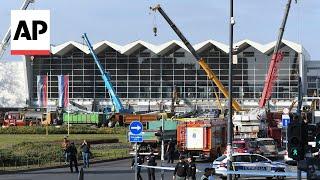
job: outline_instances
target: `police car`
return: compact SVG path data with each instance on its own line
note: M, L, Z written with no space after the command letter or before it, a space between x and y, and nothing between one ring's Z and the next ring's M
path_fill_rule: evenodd
M240 153L236 153L234 154L233 154L231 159L232 165L232 169L235 171L244 171L248 172L252 171L259 172L285 172L286 166L285 164L277 162L273 162L269 159L263 156L258 154ZM228 175L226 174L227 170L227 163L228 159L227 155L223 155L214 161L212 166L215 170L216 175L221 176L223 179ZM247 175L235 175L238 177L242 177ZM274 177L271 175L266 179L271 179ZM275 177L278 179L284 179L284 177ZM259 176L259 174L256 175Z

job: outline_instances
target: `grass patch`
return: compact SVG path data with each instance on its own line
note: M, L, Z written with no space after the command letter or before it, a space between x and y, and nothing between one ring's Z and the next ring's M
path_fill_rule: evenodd
M1 128L0 130L0 134L46 134L47 129L49 133L50 134L67 134L68 132L68 127L66 126L47 126L49 127L41 126L27 126L19 127L11 126L13 127ZM109 128L105 127L103 128L99 128L86 125L74 125L70 126L70 134L126 134L127 130L127 129L123 127Z
M51 134L47 135L29 134L13 134L11 135L7 134L3 134L1 135L0 136L0 149L11 147L16 144L18 144L24 142L31 142L35 143L46 142L57 142L62 143L62 141L64 137L64 135ZM116 134L118 135L112 134L70 134L69 136L69 140L74 141L81 141L85 139L89 141L100 140L110 139L114 138L118 138L120 143L127 143L127 139L126 135Z
M61 148L61 144L65 135L67 134L66 127L62 127L58 128L54 127L49 127L49 135L45 135L45 127L12 127L0 129L0 171L3 170L25 169L37 167L48 167L58 165L62 165L64 161L63 152ZM130 144L127 140L126 134L127 130L124 128L98 128L87 126L73 126L69 129L71 133L68 138L70 141L74 142L78 150L78 156L81 161L81 153L80 145L85 138L91 145L91 149L93 156L91 161L104 160L128 157L129 155L128 151ZM27 134L28 131L32 134Z

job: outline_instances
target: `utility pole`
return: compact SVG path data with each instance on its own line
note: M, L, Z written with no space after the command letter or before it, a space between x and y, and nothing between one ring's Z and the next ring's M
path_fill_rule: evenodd
M297 114L299 117L299 122L303 121L301 120L301 116L302 100L302 89L301 78L299 74L298 76L298 101L297 110ZM297 160L297 179L300 180L301 180L301 177L302 173L299 167L300 162L301 163L300 159L298 162ZM303 148L305 148L304 146Z
M229 36L229 80L228 84L229 92L229 98L228 96L229 102L229 112L227 130L227 151L229 158L227 165L228 172L229 171L230 171L232 166L230 161L232 156L232 147L233 129L232 116L233 112L232 105L233 100L232 99L232 92L233 94L232 87L232 81L233 83L232 77L233 73L232 73L233 53L233 27L235 23L235 20L233 16L233 0L230 0L230 13ZM228 180L232 180L232 175L228 173L227 178Z
M164 137L163 137L165 129L164 128L164 119L163 114L161 120L161 121L163 133L162 135L161 146L161 167L163 166L164 160ZM164 180L164 169L161 169L161 180Z

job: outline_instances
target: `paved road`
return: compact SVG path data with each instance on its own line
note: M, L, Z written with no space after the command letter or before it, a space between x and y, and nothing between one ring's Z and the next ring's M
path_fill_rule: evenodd
M134 171L130 169L130 161L132 161L128 159L124 159L126 160L122 160L97 164L93 164L89 169L85 169L85 180L127 180L134 179ZM69 172L69 168L59 168L57 169L52 169L35 171L29 172L21 173L6 175L0 175L0 180L78 180L78 174ZM172 171L165 173L165 180L172 180ZM199 164L198 167L200 170L205 168L209 166L209 164ZM144 169L142 175L143 179L147 180L147 174ZM156 173L156 178L160 180L160 173L158 170ZM252 179L259 179L257 178L249 178ZM199 174L198 180L201 174ZM260 179L265 179L264 177ZM294 177L290 179L295 179Z

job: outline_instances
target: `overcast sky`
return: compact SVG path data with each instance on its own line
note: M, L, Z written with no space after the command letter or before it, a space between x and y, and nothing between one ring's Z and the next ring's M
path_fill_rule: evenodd
M173 19L192 44L195 44L208 39L213 39L224 43L228 43L228 28L229 4L229 0L127 0L37 0L30 9L51 9L51 43L55 45L71 40L82 42L81 35L85 31L93 43L100 41L107 40L122 45L140 39L151 43L158 44L174 39L178 39L175 34L169 27L160 15L155 16L149 13L149 6L160 3L169 16ZM281 22L285 5L288 0L235 0L235 16L236 20L235 33L235 41L239 41L245 39L249 39L263 44L276 40L279 26ZM285 39L302 44L310 54L313 60L320 60L319 36L320 28L320 0L306 0L302 1L298 0L298 4L293 3L284 37ZM2 39L9 26L10 20L10 10L15 9L19 9L24 0L1 0L0 11L0 39ZM158 37L153 37L152 28L155 21L158 27ZM7 54L4 59L11 60L22 59Z

